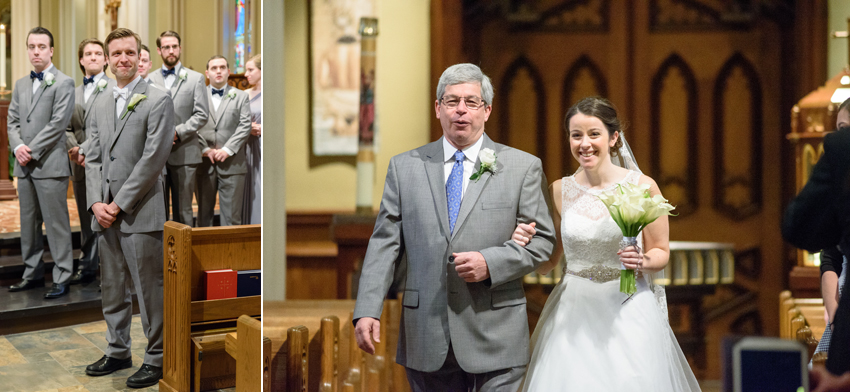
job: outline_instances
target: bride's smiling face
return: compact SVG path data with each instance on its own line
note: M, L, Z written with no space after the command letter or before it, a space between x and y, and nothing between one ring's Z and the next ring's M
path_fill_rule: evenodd
M599 118L592 116L588 116L580 112L570 118L569 123L569 136L572 155L579 163L582 168L587 169L597 168L601 162L610 162L610 150L615 144L619 135L616 131L611 137L608 130Z

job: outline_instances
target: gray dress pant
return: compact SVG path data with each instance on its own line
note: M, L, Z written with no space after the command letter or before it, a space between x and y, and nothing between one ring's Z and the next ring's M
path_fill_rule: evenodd
M94 217L89 213L86 196L86 182L84 177L82 180L72 182L77 207L80 223L80 228L82 253L79 263L79 270L90 272L92 273L98 270L100 261L98 251L97 233L93 232L91 224Z
M130 284L134 286L139 304L142 325L147 342L144 364L162 367L163 333L163 248L162 231L146 233L124 233L115 228L107 228L101 233L100 240L103 314L107 325L107 356L119 359L131 358L131 339L130 330L132 315L132 300Z
M51 254L54 260L54 266L52 277L54 283L68 283L73 273L73 261L69 215L66 196L69 183L69 177L35 179L30 176L18 177L18 192L20 211L21 235L21 247L25 270L22 278L30 280L42 279L44 275L43 260L44 246L43 239L42 224L45 224Z

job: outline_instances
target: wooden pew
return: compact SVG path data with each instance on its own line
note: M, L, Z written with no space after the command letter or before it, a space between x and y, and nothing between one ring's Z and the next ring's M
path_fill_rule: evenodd
M262 337L262 325L260 321L242 314L237 321L237 332L227 333L225 340L225 348L227 353L236 360L236 392L253 392L263 390L262 369L262 364L267 362L263 356L268 354L268 350L263 350L265 345L270 345L270 339Z
M809 358L811 358L826 327L824 316L825 307L821 298L794 298L789 290L780 293L779 302L780 336L781 338L798 340L809 348ZM815 357L815 362L825 362L826 356L820 354Z
M237 369L235 360L226 352L226 334L236 330L236 320L242 315L259 316L261 312L261 298L257 296L212 300L205 300L203 271L221 269L247 270L261 268L260 225L200 228L195 228L169 221L164 226L164 338L163 378L159 384L160 391L186 392L234 387Z
M376 344L376 355L365 354L357 347L351 322L354 300L292 300L292 301L265 303L264 332L272 341L272 391L299 391L303 390L328 392L347 391L355 392L378 391L410 391L404 368L395 363L398 338L398 324L401 312L401 302L397 300L386 300L382 316L381 343Z

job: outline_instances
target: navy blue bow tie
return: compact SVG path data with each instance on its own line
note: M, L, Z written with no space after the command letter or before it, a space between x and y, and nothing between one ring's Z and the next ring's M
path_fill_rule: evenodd
M31 71L31 75L30 76L32 80L36 79L36 77L39 81L43 81L44 73L45 72L40 72L36 73L35 71Z
M163 77L164 78L165 78L169 75L175 75L175 68L171 68L173 69L165 69L161 70Z
M218 95L222 97L223 97L224 90L223 88L221 89L212 88L212 94L214 95Z
M94 83L94 76L90 77L84 77L83 83L84 85L85 86L91 83Z

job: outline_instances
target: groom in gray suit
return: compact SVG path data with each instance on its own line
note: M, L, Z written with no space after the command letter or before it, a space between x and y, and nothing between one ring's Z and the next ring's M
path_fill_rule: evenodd
M248 94L227 84L230 72L227 59L219 54L208 60L206 74L210 81L210 85L207 89L210 109L208 122L200 131L200 143L204 159L197 172L198 227L212 226L216 194L219 193L219 201L221 226L241 224L245 175L247 171L244 143L251 131L251 114Z
M180 61L181 51L181 40L179 34L173 31L164 31L157 39L157 51L164 61L161 70L152 72L149 77L153 83L170 91L174 104L174 122L176 126L172 150L167 163L166 192L170 191L172 208L172 220L191 226L193 225L192 199L196 184L196 169L202 161L198 132L208 121L208 104L204 75L184 67Z
M113 91L100 95L94 104L89 133L90 140L86 157L86 169L89 207L96 219L92 229L101 233L99 242L102 264L102 307L108 330L106 355L86 368L86 375L101 376L132 366L130 330L132 311L131 293L128 288L131 281L136 290L144 333L147 339L144 362L138 371L127 379L127 386L138 388L155 385L162 376L163 324L163 226L166 220L160 175L169 155L173 138L173 104L167 93L144 82L137 72L141 42L138 35L128 29L118 28L106 37L109 65L117 80Z
M71 162L71 177L80 223L82 250L78 268L71 279L71 284L83 283L94 280L99 266L99 258L97 244L97 237L91 229L91 225L93 218L88 212L88 205L86 199L86 182L84 162L85 156L86 126L92 105L98 95L110 93L116 82L105 74L106 66L106 52L102 42L94 38L87 38L80 43L78 49L78 57L81 69L84 75L83 84L75 88L75 107L71 121L71 125L66 132L66 146Z
M74 80L61 72L52 65L54 42L52 34L42 26L30 29L26 40L29 59L34 69L29 75L18 80L15 84L9 109L7 122L9 142L16 159L14 174L18 179L18 191L20 210L22 256L26 267L21 281L8 289L13 292L44 286L42 224L46 226L50 249L55 264L52 272L53 286L44 296L49 299L56 298L66 295L73 270L70 223L66 197L70 173L70 163L66 148L66 132L74 109Z
M436 95L435 110L443 129L443 137L437 141L393 157L389 164L381 207L363 264L354 316L357 345L366 352L374 352L373 339L378 340L382 307L396 265L403 257L407 259L406 285L403 297L403 311L398 343L398 363L405 367L413 391L517 391L529 359L529 334L522 278L551 256L555 242L555 234L550 214L547 185L540 160L532 155L492 141L483 131L492 109L493 91L490 79L473 64L456 64L441 75ZM510 240L517 223L537 222L537 236L524 248Z

